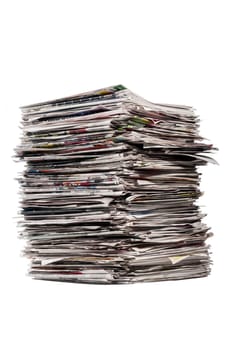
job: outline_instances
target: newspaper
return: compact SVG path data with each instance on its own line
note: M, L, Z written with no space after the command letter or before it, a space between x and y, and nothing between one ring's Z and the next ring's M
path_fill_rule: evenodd
M199 118L192 107L187 106L156 104L139 97L121 84L65 98L21 107L23 132L20 145L16 148L16 156L27 165L20 177L21 201L20 236L26 240L25 254L31 261L29 274L36 279L89 283L126 283L181 279L207 276L210 272L211 259L206 241L212 234L209 228L202 222L203 215L197 201L202 194L199 189L200 177L198 166L205 165L209 162L216 163L210 155L216 150L212 144L206 143L199 133Z

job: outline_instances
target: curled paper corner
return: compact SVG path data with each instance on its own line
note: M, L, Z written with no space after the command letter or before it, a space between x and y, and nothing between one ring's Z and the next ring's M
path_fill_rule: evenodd
M188 257L190 256L188 255L184 255L186 256L173 256L168 258L171 260L172 264L176 264L181 261L187 258Z
M41 266L43 266L51 264L55 262L63 260L63 256L62 258L50 258L41 260Z

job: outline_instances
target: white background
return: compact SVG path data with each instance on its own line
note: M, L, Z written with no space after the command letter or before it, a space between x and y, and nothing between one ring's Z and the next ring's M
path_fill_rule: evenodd
M1 49L0 57L1 111L1 202L1 274L0 278L1 288L1 349L57 349L179 349L232 349L231 332L231 181L231 61L231 1L198 0L190 1L145 1L100 1L67 1L8 1L1 1L0 19ZM172 282L118 286L97 286L34 281L25 276L26 263L20 256L21 243L17 238L16 224L12 217L17 215L18 187L15 180L17 169L11 158L14 148L18 142L20 114L18 106L108 86L122 83L136 93L152 101L192 105L196 107L202 118L202 134L208 138L220 149L216 157L221 166L210 165L204 172L202 185L205 195L202 201L208 214L207 221L216 235L211 240L214 264L212 274L209 278Z

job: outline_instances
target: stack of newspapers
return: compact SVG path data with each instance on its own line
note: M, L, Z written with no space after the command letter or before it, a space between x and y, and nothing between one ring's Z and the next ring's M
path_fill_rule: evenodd
M200 176L197 167L214 161L207 154L215 149L199 135L199 118L191 107L186 106L151 103L133 93L122 85L117 85L73 96L22 107L22 125L23 133L20 145L16 148L17 157L26 161L25 170L20 177L21 203L20 236L26 239L25 254L31 261L29 274L36 279L76 282L97 283L126 283L184 279L207 276L210 270L209 248L205 240L211 235L210 229L201 220L206 215L201 212L197 199L202 195L199 189Z

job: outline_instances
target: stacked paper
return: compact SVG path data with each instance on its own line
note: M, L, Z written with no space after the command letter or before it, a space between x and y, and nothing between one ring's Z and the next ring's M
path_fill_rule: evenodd
M199 187L200 176L196 168L213 160L206 154L213 149L212 145L206 144L198 132L199 120L192 108L186 106L153 104L136 95L121 85L115 86L70 97L22 107L23 138L16 154L26 162L26 168L20 180L22 193L21 203L23 216L21 236L27 239L25 254L31 260L30 275L37 279L95 283L124 283L181 279L207 276L210 271L209 249L205 242L211 234L207 226L202 223L203 216L196 201L201 194Z

